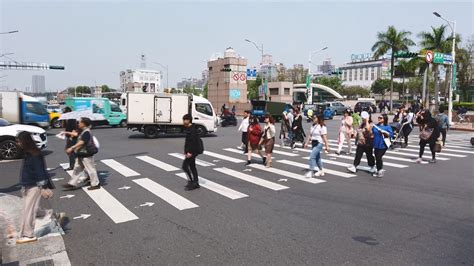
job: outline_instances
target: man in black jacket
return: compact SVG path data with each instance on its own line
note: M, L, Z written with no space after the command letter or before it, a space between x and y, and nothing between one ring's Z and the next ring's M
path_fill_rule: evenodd
M199 152L198 150L200 145L199 137L197 131L195 127L192 123L192 117L189 113L183 116L183 122L185 129L186 134L184 150L185 158L183 162L182 167L187 176L189 181L185 187L185 190L193 190L199 188L198 175L195 161L197 156Z

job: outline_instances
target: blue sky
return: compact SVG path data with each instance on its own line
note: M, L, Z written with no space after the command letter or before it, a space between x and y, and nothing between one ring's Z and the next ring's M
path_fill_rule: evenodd
M31 87L31 75L46 75L46 87L52 91L78 85L108 84L115 88L119 87L118 73L123 69L139 67L140 53L146 54L149 67L161 69L150 62L158 62L169 66L170 87L174 85L184 77L199 77L206 65L206 61L213 53L222 52L229 46L233 47L240 55L249 59L249 64L254 65L260 61L259 53L254 46L243 40L247 38L264 45L265 52L273 55L274 62L281 62L288 66L299 63L307 65L308 52L328 45L327 50L316 55L313 61L320 62L328 57L337 65L349 62L351 53L369 53L378 31L383 31L390 25L413 32L412 38L418 42L417 33L430 30L430 26L439 26L445 22L431 14L436 10L446 18L456 20L458 32L466 39L473 34L473 2L437 1L280 1L73 1L22 1L0 0L0 31L19 30L16 34L0 35L0 54L14 52L10 57L17 61L41 62L66 66L66 71L0 71L0 78L0 89Z

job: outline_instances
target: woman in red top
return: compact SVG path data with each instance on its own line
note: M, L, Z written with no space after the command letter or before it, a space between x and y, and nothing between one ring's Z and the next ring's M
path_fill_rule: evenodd
M248 131L248 159L246 165L252 164L251 163L252 151L253 151L257 150L258 154L262 157L263 163L264 165L266 162L266 158L263 156L262 149L261 145L259 144L261 139L262 131L261 127L258 121L257 117L253 117L250 124L247 133Z

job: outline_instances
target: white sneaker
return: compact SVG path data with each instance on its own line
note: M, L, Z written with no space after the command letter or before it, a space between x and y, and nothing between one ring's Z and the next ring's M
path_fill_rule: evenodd
M305 175L306 178L311 178L313 175L313 171L308 171Z
M377 171L376 167L374 166L370 168L369 171L371 173L376 173Z
M315 176L320 177L320 176L324 176L325 174L323 170L319 170L316 174L315 172Z
M356 167L352 165L353 166L348 167L347 170L353 173L356 173L357 171Z
M382 170L378 171L378 177L380 178L384 176L385 169L384 171L384 169L380 169Z
M416 161L416 163L420 164L422 162L422 158L418 158Z

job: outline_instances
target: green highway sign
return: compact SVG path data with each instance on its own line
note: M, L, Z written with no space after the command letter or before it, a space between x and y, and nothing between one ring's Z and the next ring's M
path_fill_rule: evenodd
M434 53L433 63L438 64L448 64L448 65L452 64L452 56L450 54L446 54L437 52Z

